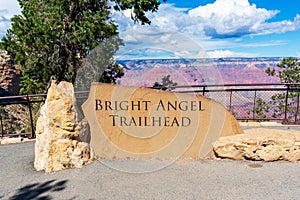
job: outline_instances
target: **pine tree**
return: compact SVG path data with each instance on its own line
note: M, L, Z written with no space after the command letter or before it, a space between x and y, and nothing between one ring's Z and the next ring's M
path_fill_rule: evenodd
M74 83L77 71L82 65L83 61L91 52L95 47L104 42L108 45L104 57L110 63L100 80L106 82L113 82L124 74L122 68L113 60L113 56L123 42L118 36L118 27L111 19L111 9L122 10L129 9L133 9L132 19L143 24L149 24L150 22L145 13L149 11L156 12L160 3L158 0L113 0L110 2L103 0L18 0L22 10L20 15L17 15L12 18L12 27L2 39L0 47L4 49L11 55L15 62L22 67L21 93L31 94L43 93L51 77L55 76L58 81L66 80Z
M276 71L275 69L267 68L266 73L271 76L275 76L279 77L282 83L300 83L300 62L297 58L293 57L288 57L290 58L283 58L281 62L282 63L277 64L277 68L278 67L282 70L278 70Z
M269 105L275 106L274 112L272 117L276 118L284 116L286 114L288 115L286 120L286 122L290 120L295 120L299 114L299 108L297 108L299 100L299 88L300 78L300 62L297 58L293 57L289 57L287 58L283 58L281 62L277 66L279 70L268 68L266 71L267 74L271 76L276 76L280 79L282 83L288 84L288 93L279 93L272 96ZM294 122L297 123L297 121Z

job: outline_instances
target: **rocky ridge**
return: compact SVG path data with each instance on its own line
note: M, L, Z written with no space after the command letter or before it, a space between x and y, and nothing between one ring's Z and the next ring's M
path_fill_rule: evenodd
M125 68L125 75L120 80L120 84L125 85L151 87L154 82L159 82L164 76L171 75L171 79L181 85L213 84L240 84L263 83L276 83L280 82L279 78L267 75L265 71L268 67L272 68L276 68L276 65L281 62L281 58L275 57L271 58L234 58L204 59L160 59L138 60L121 60L117 61Z
M0 96L13 95L17 95L19 92L19 86L21 74L21 70L18 66L14 65L13 60L12 62L11 56L8 55L6 51L2 50L0 50Z

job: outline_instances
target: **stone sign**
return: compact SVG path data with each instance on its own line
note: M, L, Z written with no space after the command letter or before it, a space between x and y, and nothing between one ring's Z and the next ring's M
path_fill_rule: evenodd
M91 137L90 144L96 154L102 158L180 158L189 157L196 158L208 156L212 151L212 144L221 136L226 136L238 134L243 132L235 118L231 114L223 105L208 98L199 95L183 94L162 91L152 89L97 83L93 83L91 87L89 97L82 107L85 115L90 125Z

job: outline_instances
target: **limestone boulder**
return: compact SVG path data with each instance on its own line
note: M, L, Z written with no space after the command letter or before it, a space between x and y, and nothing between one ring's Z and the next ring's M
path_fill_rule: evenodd
M72 84L67 82L61 82L57 84L53 81L48 91L45 103L40 110L40 115L37 122L36 132L35 155L34 167L38 170L44 170L48 172L56 171L68 168L81 167L90 161L90 149L89 144L80 141L79 132L80 132L78 114L76 107L76 102L74 94L74 89Z
M236 135L232 136L222 137L217 141L213 144L213 149L217 157L224 158L240 160L245 159L260 161L268 161L285 160L293 162L300 160L300 131L292 130L282 130L263 128L257 128L253 129L246 130L244 134Z

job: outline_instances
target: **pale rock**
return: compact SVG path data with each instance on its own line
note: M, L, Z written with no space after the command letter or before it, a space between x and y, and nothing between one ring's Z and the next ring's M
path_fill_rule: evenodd
M213 149L217 157L224 158L239 160L245 159L254 160L268 161L285 160L293 162L300 160L300 132L295 130L284 130L261 128L255 128L253 129L245 130L245 133L237 135L224 137L220 137L218 141L213 144Z
M0 144L3 145L12 144L26 142L32 141L32 139L25 138L19 137L15 138L3 137L5 138L0 138Z
M48 91L46 100L40 111L40 115L37 122L36 132L35 155L34 167L38 170L44 170L47 172L57 171L63 169L76 167L79 168L86 164L90 161L90 149L89 144L80 141L79 134L80 129L78 127L80 123L78 119L75 99L73 85L67 82L60 82L58 85L53 81Z
M260 125L263 127L273 127L271 126L276 127L285 126L280 123L276 122L260 122Z

